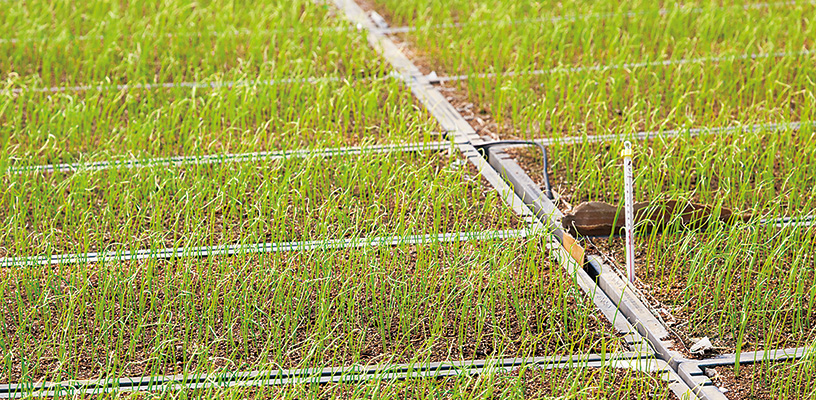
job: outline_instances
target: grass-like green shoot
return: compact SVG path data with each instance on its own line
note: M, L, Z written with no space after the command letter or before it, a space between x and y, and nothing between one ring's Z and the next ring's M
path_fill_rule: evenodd
M605 353L622 350L622 340L545 249L546 236L524 239L341 250L324 250L196 259L150 260L142 262L7 269L0 272L4 328L0 341L3 347L4 381L55 380L176 373L340 366L353 364L400 363L556 354Z

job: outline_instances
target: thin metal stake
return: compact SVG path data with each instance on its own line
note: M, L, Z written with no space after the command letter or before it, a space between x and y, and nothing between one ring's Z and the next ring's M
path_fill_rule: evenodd
M633 153L631 144L628 140L624 145L624 149L620 152L623 158L625 193L625 223L626 245L626 259L628 278L630 282L634 282L635 277L634 256L634 232L633 227L634 223L633 200L633 180L632 159Z

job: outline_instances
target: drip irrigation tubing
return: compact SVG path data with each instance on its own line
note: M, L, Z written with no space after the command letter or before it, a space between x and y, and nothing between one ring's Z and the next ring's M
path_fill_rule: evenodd
M22 88L15 88L0 90L0 95L11 94L21 94L25 92L44 93L76 92L93 91L121 91L185 88L212 89L229 89L242 87L265 86L270 86L284 84L301 83L314 84L332 82L352 81L357 82L372 81L378 79L389 79L389 76L375 77L349 77L325 76L323 77L293 78L287 78L263 80L247 80L200 82L194 81L182 82L149 83L127 84L110 84L42 87Z
M718 63L726 61L754 60L772 58L783 58L791 56L805 56L815 54L810 49L792 52L760 53L754 53L729 56L716 56L671 60L603 65L583 67L556 67L545 69L484 73L443 76L432 75L429 79L433 83L440 83L452 81L459 81L473 79L482 79L500 77L508 77L534 75L544 75L558 73L569 73L643 68L658 67L664 67L680 65L709 63Z
M736 364L752 364L772 362L787 362L814 356L814 347L800 347L798 348L774 349L718 355L712 358L697 360L686 360L678 365L678 376L693 385L699 397L704 400L728 400L721 388L716 386L706 373L705 369L726 366L732 367Z
M285 151L278 151L190 156L161 157L157 158L50 164L11 167L7 170L9 174L17 174L39 172L47 173L56 172L73 172L83 170L102 170L112 168L138 168L160 166L177 166L203 164L214 164L232 162L252 162L292 158L347 156L378 153L431 151L441 151L451 148L451 142L438 141L436 142L328 148L321 148ZM633 134L617 134L573 136L527 140L502 140L475 145L474 147L487 148L495 146L500 147L514 147L515 144L539 146L546 158L546 149L542 146L561 145L571 145L598 142L609 142L629 139L646 140L661 137L666 138L685 135L691 137L707 134L728 134L736 132L754 133L763 131L798 130L803 126L814 126L815 122L793 122L787 123L757 124L752 126L688 128L682 129L646 131ZM430 135L447 138L447 134L434 132ZM548 173L544 175L549 183Z
M270 29L236 29L226 32L213 31L204 33L186 33L182 34L172 33L168 33L164 35L167 38L189 38L196 37L200 38L205 37L217 38L229 35L237 36L244 35L265 35L285 32L294 33L300 30L319 32L339 32L352 30L352 28L344 26L332 27L315 27L303 26L298 29L294 28ZM27 37L25 38L0 38L0 44L5 43L16 44L40 41L55 42L98 40L105 40L105 35L81 35L74 37L52 37L42 36L38 38ZM131 38L136 37L143 39L155 38L155 35L151 33L140 33L142 34L128 36Z
M112 168L137 168L159 166L177 166L203 164L214 164L230 162L252 162L292 158L347 156L378 153L431 151L442 151L451 148L451 142L438 141L436 142L346 147L263 152L166 157L139 159L68 163L10 167L7 171L11 174L17 174L39 172L47 173L56 172L71 172L83 170L102 170ZM728 134L738 132L755 133L765 131L798 130L803 126L813 126L816 122L793 122L787 123L758 124L749 126L688 128L682 129L646 131L630 134L584 135L527 140L504 140L484 143L473 146L483 148L496 147L515 147L514 144L540 146L546 162L546 149L542 146L561 145L571 145L598 142L609 142L629 139L646 140L661 137L666 138L685 135L691 137L707 134ZM446 133L431 133L446 138ZM549 183L548 173L544 175Z
M648 370L655 369L666 369L656 359L644 357L638 353L614 353L610 354L592 354L572 356L469 360L408 364L386 364L371 366L354 365L345 367L323 368L288 369L245 372L226 371L207 374L186 374L163 376L147 376L92 380L6 384L0 385L0 398L46 397L92 395L114 392L138 392L240 387L253 387L301 384L320 384L346 382L358 383L373 380L403 380L413 378L438 378L450 376L503 372L508 372L525 367L532 367L548 369L610 366Z
M42 266L68 264L117 262L153 259L173 259L177 258L227 256L246 254L335 249L424 244L522 238L538 234L538 225L523 229L472 231L466 231L454 233L401 236L380 236L361 238L316 240L311 241L277 242L250 244L222 245L152 249L145 249L133 251L110 251L39 256L8 257L0 258L0 268Z
M151 90L158 89L191 88L214 89L225 88L229 89L233 88L257 86L269 86L281 84L300 83L317 84L317 83L346 81L361 82L385 79L400 78L392 74L374 77L337 77L333 76L300 78L287 78L266 80L196 82L178 82L131 84L112 84L16 88L0 90L0 95L13 94L21 94L25 92L46 93L96 91ZM425 76L431 84L463 80L550 74L557 73L573 73L589 71L598 71L672 66L676 65L697 64L709 62L716 63L727 61L752 60L771 58L782 58L790 56L804 56L814 54L810 49L794 52L756 53L728 56L717 56L670 60L592 66L562 67L524 71L511 71L442 76L438 76L433 73Z
M598 142L608 142L626 140L646 140L658 138L665 138L683 136L692 137L706 135L725 135L740 132L750 133L769 132L788 130L796 131L806 127L812 127L816 126L816 121L758 124L746 126L720 127L683 128L679 129L646 131L632 134L627 133L621 134L591 135L559 137L552 138L534 139L535 142L548 146L556 144L565 145L571 145Z
M798 217L785 217L773 219L762 219L758 221L759 225L769 226L776 229L803 227L809 227L816 226L816 220L811 214L806 216ZM589 235L582 235L582 237L591 239L620 238L624 236L623 234L614 234L610 235L603 235L599 236ZM642 235L635 232L635 236L642 237L649 237L649 234ZM601 249L590 242L597 250ZM609 261L611 261L605 255L604 256Z
M762 219L759 223L763 225L769 225L773 227L778 229L790 227L809 227L816 226L816 220L813 215L805 215L807 216L795 217L785 217L774 219Z
M139 168L161 166L176 166L213 164L233 162L252 162L293 158L321 157L325 158L339 156L401 152L438 151L449 149L453 145L449 142L435 142L365 146L359 146L332 148L321 148L285 151L277 151L191 156L182 156L108 161L67 163L12 167L7 170L11 174L39 172L49 173L54 172L72 172L82 170L91 170L95 171L113 168Z

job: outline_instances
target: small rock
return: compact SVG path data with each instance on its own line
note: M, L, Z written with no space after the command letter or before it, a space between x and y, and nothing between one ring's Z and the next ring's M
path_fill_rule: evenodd
M693 354L703 354L707 351L712 350L713 346L709 338L706 336L697 341L689 350Z
M711 379L712 379L718 376L718 373L716 369L712 368L704 368L704 372L707 377Z
M728 389L724 387L718 387L718 389L721 393L725 393L729 392L729 389Z
M467 160L457 159L450 163L450 166L455 169L461 167L466 164L467 164Z

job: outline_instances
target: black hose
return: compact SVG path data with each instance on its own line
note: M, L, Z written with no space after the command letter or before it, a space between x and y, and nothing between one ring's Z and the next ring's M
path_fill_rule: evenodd
M546 147L542 144L534 141L518 140L500 140L482 144L474 145L475 148L483 150L494 146L503 145L519 144L537 146L542 151L543 173L545 189L545 194L548 199L554 200L548 174L548 160Z

